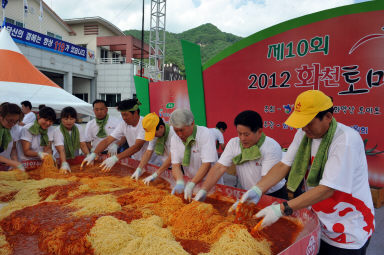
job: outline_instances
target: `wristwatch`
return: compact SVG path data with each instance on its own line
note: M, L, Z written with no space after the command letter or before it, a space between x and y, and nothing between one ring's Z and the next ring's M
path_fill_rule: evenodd
M283 202L284 209L283 213L285 216L289 216L293 214L293 209L289 206L287 202L285 202L287 201Z

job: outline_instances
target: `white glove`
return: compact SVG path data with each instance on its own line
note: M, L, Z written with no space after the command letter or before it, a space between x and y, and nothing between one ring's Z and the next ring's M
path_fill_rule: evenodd
M101 171L104 172L109 172L111 169L118 161L119 160L116 155L111 157L110 157L104 160L100 166L101 167L102 167Z
M185 185L183 180L178 180L176 183L175 187L172 190L171 194L174 195L176 192L176 194L180 194L183 193L184 189L184 185Z
M240 201L241 200L237 200L228 210L228 213L231 213L236 210L237 207Z
M261 227L263 228L271 225L277 221L282 215L280 207L280 204L273 204L263 209L256 214L256 218L264 217L262 220Z
M262 191L256 186L254 186L245 193L243 195L240 200L241 203L247 202L251 202L255 204L257 204L259 201L262 195Z
M43 158L49 155L48 153L42 152L38 152L38 155L41 160L45 159Z
M18 169L25 172L25 169L23 164L19 164L17 167L17 169Z
M184 198L185 200L189 200L190 201L192 199L193 189L195 187L195 183L191 182L188 182L186 186L185 185L184 194Z
M149 185L150 183L151 182L155 180L158 176L158 175L156 172L151 175L147 177L143 180L144 184Z
M142 174L143 173L144 173L143 169L139 167L138 167L132 175L131 178L136 180L137 181Z
M96 158L96 154L93 152L89 154L84 158L84 159L81 164L80 169L82 169L84 165L89 166L87 165L92 165L95 158Z
M62 162L60 169L60 173L66 173L71 172L70 166L69 166L68 162Z
M200 189L194 198L195 201L201 201L201 202L205 200L207 193L207 191L203 189Z
M112 143L109 147L108 150L108 154L111 156L117 155L118 145L116 143Z

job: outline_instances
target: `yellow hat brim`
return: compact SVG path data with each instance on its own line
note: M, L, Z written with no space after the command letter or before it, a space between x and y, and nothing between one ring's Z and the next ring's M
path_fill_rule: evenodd
M154 130L149 131L145 131L145 141L149 141L153 140L155 136L156 128L154 128Z
M295 111L295 112L292 113L285 122L285 124L293 128L302 128L306 126L307 124L311 122L313 118L317 115L317 113L305 114L300 113Z

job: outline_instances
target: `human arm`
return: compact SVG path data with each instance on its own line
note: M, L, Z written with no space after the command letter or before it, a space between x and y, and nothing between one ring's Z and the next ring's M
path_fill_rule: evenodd
M313 205L331 197L334 193L334 189L323 185L319 185L309 190L297 197L287 202L288 206L292 208L293 211L299 210ZM280 217L284 215L284 206L281 202L281 204L273 204L263 209L256 214L255 217L258 218L264 217L260 227L266 227L271 225L277 221Z
M96 155L104 151L110 144L116 140L117 139L112 136L108 136L101 141L100 142L96 147L94 151L94 152Z
M89 151L91 151L92 147L91 142L86 142L86 145Z
M217 182L226 171L229 168L219 163L216 163L209 171L205 180L199 192L197 193L200 194L195 196L194 200L200 201L204 201L207 193Z
M90 152L86 143L87 142L80 142L80 148L84 155L88 155Z
M142 148L146 141L141 139L136 139L135 144L122 152L118 154L117 155L118 160L131 156L137 152Z
M24 140L20 140L22 147L24 155L28 157L39 157L38 152L31 149L31 142Z
M13 142L13 145L11 151L11 155L10 153L11 160L18 161L18 157L16 145L16 142Z
M3 156L0 156L0 162L5 164L14 168L19 168L19 169L24 171L25 170L21 162L19 162L16 160L9 159Z

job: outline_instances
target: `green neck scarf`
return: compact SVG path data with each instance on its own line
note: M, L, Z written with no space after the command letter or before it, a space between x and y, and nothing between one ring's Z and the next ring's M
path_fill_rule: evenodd
M186 140L187 141L182 143L185 145L185 149L184 154L182 165L188 167L190 163L191 150L192 146L195 142L196 139L197 127L195 124L194 126L192 135L187 138Z
M108 135L107 134L105 130L105 127L109 118L109 117L108 113L104 119L97 119L96 117L96 124L98 125L99 129L98 133L95 135L100 138L104 138Z
M12 136L11 135L10 130L4 127L0 124L0 149L6 150L7 149L9 144L12 140Z
M37 120L35 120L34 124L29 128L29 132L34 135L39 135L39 133L41 137L40 142L40 146L47 146L49 142L48 137L48 130L43 129L40 125L39 125Z
M71 159L75 157L75 151L79 149L80 147L80 138L79 131L76 125L73 126L71 132L72 130L71 135L69 133L67 129L61 124L60 125L60 130L63 135L64 139L64 146L65 150L66 158L71 158Z
M302 140L299 147L290 171L287 183L287 189L293 192L297 189L304 177L307 171L311 156L311 150L312 140L305 135ZM330 145L332 141L337 127L337 123L334 117L331 122L330 126L327 132L323 137L318 150L312 164L308 175L307 182L308 186L314 187L318 185L321 179L327 159L328 151Z
M260 148L264 142L266 137L264 133L262 133L260 138L256 145L252 146L249 148L243 148L242 144L240 143L241 150L241 154L238 155L233 158L232 160L235 165L239 165L245 163L245 162L259 159L261 156Z
M163 155L165 147L165 144L167 140L169 133L170 129L169 125L165 124L165 131L163 136L158 138L155 145L155 153L158 155Z

